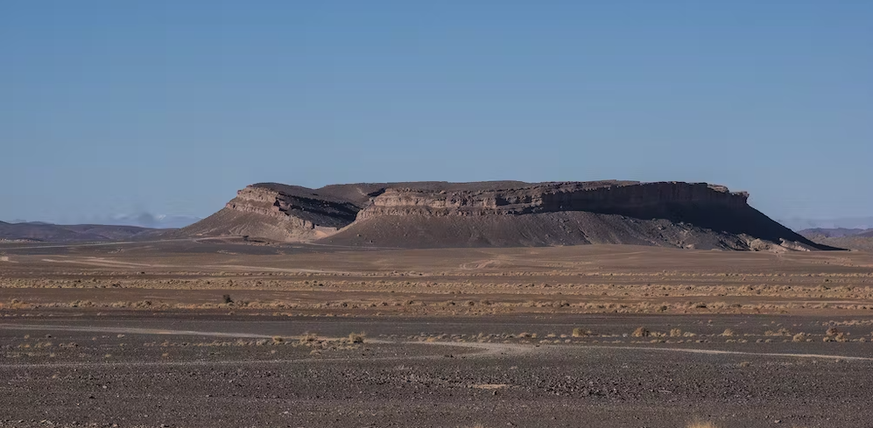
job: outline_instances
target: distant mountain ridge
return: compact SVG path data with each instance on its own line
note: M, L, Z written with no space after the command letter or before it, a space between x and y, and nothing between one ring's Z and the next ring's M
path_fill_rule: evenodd
M180 215L172 215L152 214L148 212L139 212L141 213L116 215L100 217L90 218L84 223L93 224L124 226L135 226L147 228L162 229L171 229L182 228L201 220L201 218L192 216Z
M864 236L865 234L868 236L873 233L873 229L862 229L856 228L852 229L842 228L813 228L811 229L805 229L797 232L800 234L807 237L814 236L820 236L832 238L835 238L847 236Z
M800 231L812 229L860 229L864 230L873 228L873 217L842 217L844 218L822 219L814 219L792 218L776 220L795 231Z
M144 228L135 226L98 225L60 225L38 222L12 223L0 222L0 241L62 242L99 242L154 238L162 236L168 230Z
M806 229L799 232L800 234L813 241L825 245L834 246L842 248L867 251L873 251L873 228L865 229L825 228L815 228L813 229Z

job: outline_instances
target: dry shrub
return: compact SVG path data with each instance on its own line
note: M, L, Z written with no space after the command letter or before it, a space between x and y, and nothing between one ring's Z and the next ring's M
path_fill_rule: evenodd
M802 332L793 336L792 341L795 342L804 342L806 339L806 334Z
M577 327L573 329L572 334L573 337L586 337L592 335L592 331Z
M718 426L711 422L707 422L697 421L691 423L686 427L689 428L718 428Z
M351 343L359 344L364 342L364 340L363 333L360 334L356 333L351 333L348 338Z
M673 328L675 329L671 329L669 332L670 337L682 337L683 333L681 329L677 328Z
M848 342L849 340L846 333L838 331L836 328L832 327L826 331L826 335L823 338L823 342Z
M647 329L643 327L638 327L632 334L633 337L649 337L652 333Z
M300 342L304 344L313 342L317 340L317 335L310 333L305 333L300 337Z
M736 334L733 329L728 328L724 330L724 332L720 335L725 336L733 336Z

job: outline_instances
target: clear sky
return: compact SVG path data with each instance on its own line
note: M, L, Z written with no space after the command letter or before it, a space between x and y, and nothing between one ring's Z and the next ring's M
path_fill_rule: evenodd
M0 5L0 218L71 222L130 212L205 216L222 207L239 189L253 182L274 181L315 187L340 182L433 180L460 181L511 179L530 181L615 179L708 181L751 192L753 205L775 218L873 216L873 2L867 1L346 1L8 1Z

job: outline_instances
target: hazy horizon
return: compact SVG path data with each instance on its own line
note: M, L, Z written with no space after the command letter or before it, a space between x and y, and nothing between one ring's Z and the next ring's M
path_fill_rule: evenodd
M221 208L241 188L251 183L270 181L314 187L348 182L521 180L529 182L608 179L709 182L751 192L750 204L774 219L831 219L873 216L869 187L873 180L873 49L873 2L798 2L786 5L744 1L716 4L661 2L518 4L413 4L405 2L263 2L255 6L241 2L154 2L127 4L106 1L56 2L0 2L0 113L0 133L5 161L0 169L0 219L74 223L142 214L205 217Z

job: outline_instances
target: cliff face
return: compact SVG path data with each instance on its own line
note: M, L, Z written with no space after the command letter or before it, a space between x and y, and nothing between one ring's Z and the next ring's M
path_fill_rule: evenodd
M678 204L715 205L727 208L737 208L745 206L748 195L744 193L730 193L724 186L713 186L702 183L691 184L674 182L665 183L605 182L568 182L537 184L519 188L470 191L441 191L437 192L412 188L391 188L373 199L369 207L359 213L358 218L363 219L385 215L431 215L438 216L455 215L464 216L487 215L518 215L538 213L570 211L581 211L605 213L623 213L663 211L664 207Z
M747 250L765 248L815 249L820 247L775 222L748 205L746 192L733 193L723 186L678 182L645 183L621 181L530 183L507 181L503 182L463 183L429 182L334 185L318 189L269 183L251 185L241 191L218 213L183 230L187 236L244 235L284 241L316 241L334 245L401 247L531 246L608 243Z
M271 239L279 241L309 241L331 235L354 221L360 207L354 203L303 187L269 183L261 183L249 186L237 192L237 196L226 204L224 209L201 221L183 229L181 233L188 236L248 236Z
M360 207L350 202L319 194L304 187L275 185L249 186L238 192L237 197L226 204L227 209L242 212L249 212L284 220L299 220L301 227L313 228L317 226L339 228L343 227L354 221Z

